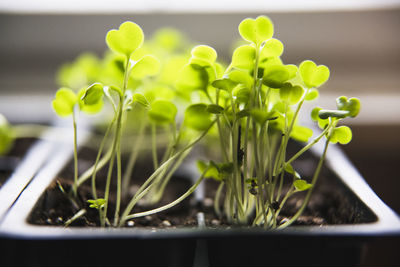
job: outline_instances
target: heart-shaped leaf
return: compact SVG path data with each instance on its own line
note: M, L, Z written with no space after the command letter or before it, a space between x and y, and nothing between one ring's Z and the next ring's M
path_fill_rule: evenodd
M281 88L286 81L290 78L290 73L287 68L283 65L275 65L267 68L264 72L263 80L263 84L269 87L274 88Z
M140 80L147 76L153 76L157 74L159 72L160 68L160 61L155 57L151 55L146 55L132 65L131 70L131 77L137 80Z
M236 102L240 103L244 103L245 104L249 102L251 92L250 89L244 86L237 86L232 92L233 95L236 101Z
M206 130L210 125L212 122L211 118L211 114L207 111L207 104L203 104L199 103L201 104L194 104L189 106L185 111L184 125L195 130L202 131Z
M215 62L217 58L217 54L215 50L211 47L206 45L200 45L195 47L194 47L191 52L192 57L190 61L191 64L194 64L202 66L212 66Z
M151 105L151 107L148 113L150 120L154 123L159 124L163 124L174 123L177 112L177 108L176 107L171 101L163 100L155 100Z
M305 84L308 88L318 87L320 86L328 80L330 73L328 67L321 65L317 66L313 61L307 60L301 63L299 67L300 73L301 76Z
M140 26L130 21L128 21L121 24L118 30L114 29L109 31L106 36L106 42L109 48L113 51L120 54L124 54L128 59L132 53L143 44L144 39L144 35L142 30Z
M67 88L60 88L57 92L55 98L52 102L52 106L55 111L59 116L64 117L71 115L73 112L74 107L78 100L78 98L76 94L71 89Z
M277 39L272 38L265 42L265 43L261 51L261 58L264 59L272 58L281 56L284 50L284 46L283 46L282 42Z
M254 46L248 45L244 45L235 49L232 56L232 67L244 69L251 69L254 67L254 63L256 52Z
M360 100L358 98L354 98L346 99L348 98L344 96L340 96L342 97L337 98L336 102L339 110L344 110L349 112L348 116L351 117L356 117L359 113L361 106Z
M234 70L229 73L229 79L239 84L241 84L248 88L251 88L253 84L253 79L250 74L246 71L240 70Z
M305 97L305 100L310 101L314 100L314 99L318 98L319 94L319 93L317 89L313 88L314 89L309 90Z
M296 85L297 86L294 86L290 83L285 83L282 88L280 88L279 92L281 100L291 105L293 105L298 103L302 97L304 93L304 89L300 86Z
M330 140L330 142L335 143L348 144L352 139L352 132L350 128L346 126L338 126L340 127L336 127L333 131Z
M255 19L248 18L243 20L239 25L239 32L243 39L254 43L258 46L263 42L269 39L273 36L274 30L273 23L268 17L264 16L260 16Z

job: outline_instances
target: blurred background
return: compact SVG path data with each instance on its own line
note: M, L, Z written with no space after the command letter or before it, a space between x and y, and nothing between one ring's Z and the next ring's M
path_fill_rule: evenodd
M396 212L400 214L400 176L398 170L400 155L400 0L343 0L309 1L283 0L274 2L253 0L239 1L218 1L204 0L200 1L168 0L127 1L123 0L101 1L0 0L0 112L15 121L34 120L39 117L45 121L53 118L50 102L57 88L54 77L59 66L66 61L71 61L82 52L91 51L101 55L106 49L104 38L109 29L118 27L122 21L131 20L139 23L148 37L160 27L171 26L180 30L196 43L212 45L217 51L220 58L229 61L232 45L239 37L237 27L242 19L263 14L270 16L275 25L276 37L286 45L283 59L286 63L299 64L304 58L329 66L331 73L330 81L322 88L318 105L333 108L337 95L358 96L364 104L359 118L349 121L352 126L354 139L344 150L376 193ZM396 238L387 238L373 242L367 249L363 266L395 266L400 241ZM24 108L19 112L13 111L16 105Z

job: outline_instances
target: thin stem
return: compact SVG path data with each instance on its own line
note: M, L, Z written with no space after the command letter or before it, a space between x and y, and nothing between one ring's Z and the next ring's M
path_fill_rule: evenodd
M220 203L221 193L225 183L222 180L219 185L215 195L214 202L214 210L218 217L221 217Z
M75 109L72 114L73 122L73 135L74 151L74 176L73 193L76 198L77 196L78 178L78 162L77 143L77 129L76 118Z
M320 173L326 154L329 145L330 139L330 137L328 137L325 143L324 149L322 154L321 156L315 172L313 176L311 184L312 184L312 186L308 191L306 196L300 208L292 218L284 223L278 226L278 230L286 227L292 224L302 213L306 207L310 199L311 195L312 192L314 188Z
M153 123L152 126L151 130L152 140L152 156L154 169L155 171L158 167L157 149L156 136L156 124Z
M196 182L192 187L181 196L179 198L168 204L158 208L144 212L136 213L129 215L125 217L125 221L131 219L145 216L154 214L163 211L172 207L180 203L181 202L191 194L194 192L197 187L202 181L204 178L205 174L208 170L210 168L207 168L203 173L202 175Z

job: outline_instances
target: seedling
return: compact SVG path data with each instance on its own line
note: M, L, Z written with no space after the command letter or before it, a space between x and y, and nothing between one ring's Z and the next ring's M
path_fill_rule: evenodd
M225 216L230 223L258 225L273 229L286 227L294 222L301 214L308 203L310 196L319 176L329 143L347 144L352 138L350 127L337 125L344 118L357 116L361 103L355 98L340 97L337 101L338 110L326 110L319 108L313 110L312 119L318 122L322 132L291 158L287 157L287 147L290 138L306 143L313 135L312 130L298 124L299 112L304 102L315 99L319 94L318 89L329 79L329 69L323 65L318 66L311 60L303 61L299 66L284 64L280 58L284 48L282 42L273 38L274 28L270 18L263 16L254 19L244 19L239 26L239 33L248 44L238 47L233 53L232 60L227 69L216 63L217 54L211 47L201 46L194 48L189 63L182 72L182 76L178 85L200 91L206 96L202 102L197 104L198 110L204 110L217 117L217 123L221 154L220 162L205 163L201 161L198 166L201 171L208 167L207 177L215 178L220 184L213 203L217 216ZM326 138L325 148L311 181L304 180L291 164L324 137ZM294 194L301 191L308 191L298 212L290 219L280 223L278 217L287 200ZM221 195L225 188L225 197L221 203ZM284 189L284 183L289 183L288 188Z

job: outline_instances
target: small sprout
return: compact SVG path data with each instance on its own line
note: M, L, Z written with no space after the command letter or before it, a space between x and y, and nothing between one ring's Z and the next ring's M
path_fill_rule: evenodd
M248 18L242 21L239 26L239 32L243 39L250 42L257 44L255 45L259 45L263 42L273 37L274 30L273 23L268 17L264 16L260 16L255 19Z
M95 83L91 85L84 91L84 92L83 96L79 99L83 100L84 104L87 105L93 105L97 103L102 100L104 94L103 89L103 85L99 83Z
M163 100L155 100L151 105L151 107L148 113L150 119L153 123L160 124L165 124L174 123L177 112L177 108L176 107L171 101Z
M55 98L52 103L53 108L57 114L58 115L62 117L66 117L72 115L74 108L75 104L79 101L77 96L71 89L67 88L62 88L57 91Z
M314 99L318 98L319 94L318 90L314 88L310 89L307 93L305 97L305 100L309 101L316 100Z
M265 43L261 51L261 58L267 59L270 58L280 57L282 54L284 50L284 46L280 40L272 38L265 42Z
M309 88L319 87L320 86L327 81L330 75L330 73L328 67L321 65L317 66L313 61L307 60L301 63L299 67L300 73L301 76L306 86Z
M298 179L293 182L293 186L295 187L296 191L304 191L309 189L313 187L313 185L306 182L305 180Z
M118 30L113 29L108 32L106 36L106 42L109 48L113 51L117 53L125 55L128 59L132 53L142 45L144 40L144 35L142 30L140 26L132 22L128 21L121 24Z
M248 45L244 45L235 49L233 53L232 60L232 67L243 69L252 69L254 64L256 53L254 46Z
M246 104L249 102L251 93L250 89L246 87L242 86L237 86L232 92L233 96L234 96L237 103L242 103Z
M297 86L294 86L290 83L285 83L279 91L280 97L284 102L290 105L294 105L298 103L301 99L304 93L304 89L300 86L296 85Z
M192 57L190 61L190 63L204 67L207 66L213 66L217 58L217 54L215 50L211 47L206 45L201 45L194 47L191 52Z
M336 103L337 101L337 107L339 110L348 111L348 116L351 117L356 117L359 113L361 106L360 100L358 98L354 98L346 99L348 98L344 96L340 96L342 97L337 98Z
M264 71L263 80L263 84L269 87L274 88L281 88L284 84L284 83L290 79L291 72L290 71L286 66L282 65L273 65L275 66L271 66Z
M137 62L132 61L132 66L130 70L131 72L131 77L137 80L141 80L147 76L153 76L157 74L160 70L160 61L155 57L151 55L147 55L136 61Z
M330 142L334 143L347 144L352 140L352 132L350 128L346 126L339 126L334 129L330 138Z
M136 103L140 104L142 106L147 109L148 108L150 107L150 103L149 103L144 95L140 93L136 93L134 94L133 95L133 102Z
M211 124L212 122L211 118L211 114L207 111L207 105L205 104L193 104L188 107L185 112L184 125L195 130L199 131L203 131L207 129Z
M87 200L87 204L88 203L90 208L93 208L99 210L103 208L104 208L105 202L106 204L106 200L102 198L99 198L94 200L92 199Z

